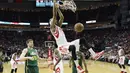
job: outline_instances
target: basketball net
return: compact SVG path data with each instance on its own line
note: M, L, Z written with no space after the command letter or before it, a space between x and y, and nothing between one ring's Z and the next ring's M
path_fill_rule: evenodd
M64 0L63 2L63 6L60 8L66 10L70 10L74 12L76 11L77 7L74 1L72 0Z

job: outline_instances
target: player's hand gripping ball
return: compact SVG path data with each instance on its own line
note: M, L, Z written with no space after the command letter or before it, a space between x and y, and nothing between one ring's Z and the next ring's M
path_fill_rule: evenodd
M38 60L38 57L37 56L33 56L34 61L35 60Z
M81 23L76 23L74 27L74 30L77 32L82 32L84 29L84 25Z

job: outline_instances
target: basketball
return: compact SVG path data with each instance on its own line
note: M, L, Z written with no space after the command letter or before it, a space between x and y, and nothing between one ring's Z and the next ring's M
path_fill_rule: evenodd
M84 29L84 25L81 23L76 23L74 27L74 30L77 32L82 32Z

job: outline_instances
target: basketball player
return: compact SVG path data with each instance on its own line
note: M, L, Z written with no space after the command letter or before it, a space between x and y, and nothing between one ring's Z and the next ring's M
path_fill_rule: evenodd
M38 53L36 49L34 49L34 44L32 39L28 39L26 42L27 46L27 48L23 49L22 53L20 57L20 61L25 61L25 73L39 73L38 62L38 60L45 60L41 58L38 56Z
M18 53L16 51L13 55L12 53L11 62L10 60L11 66L11 73L15 73L13 72L17 73L17 69L18 59L17 61L18 57Z
M61 28L64 18L63 14L62 13L59 8L61 5L59 7L58 3L57 5L55 0L54 0L53 3L54 1L53 12L53 17L54 18L50 19L50 30L55 39L58 46L57 50L62 54L66 54L71 53L73 58L74 58L74 61L76 65L78 72L82 73L83 72L85 71L81 70L81 68L78 64L76 53L76 51L79 51L79 48L80 44L84 44L84 46L86 46L89 50L92 55L92 56L96 57L96 58L99 58L104 52L99 53L98 56L98 57L97 56L97 54L94 54L96 53L92 50L93 49L88 46L86 41L85 38L78 39L74 41L70 42L67 42L65 35L62 29ZM60 18L59 22L56 18L57 18L57 12ZM60 61L59 60L55 63L58 64Z
M118 66L120 67L121 71L121 73L128 73L126 72L125 63L125 54L123 48L120 46L118 46L119 51L118 52L119 59Z
M82 63L83 65L84 63L85 73L88 73L87 66L86 62L84 61L86 61L85 58L84 54L81 52L76 52L77 58L78 56L79 64L83 69ZM72 56L69 63L69 67L73 67L72 68L72 73L78 73L76 67L76 65L75 65L73 57ZM71 66L71 65L72 65L73 66Z

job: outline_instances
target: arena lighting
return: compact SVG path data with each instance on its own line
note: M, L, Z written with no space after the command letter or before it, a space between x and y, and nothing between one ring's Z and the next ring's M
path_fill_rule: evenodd
M86 23L96 23L96 20L92 20L90 21L86 21Z
M40 23L40 25L49 25L49 23ZM65 22L61 25L69 25L67 24L69 23Z
M40 23L40 25L49 25L49 23Z
M65 22L61 25L69 25L67 24L69 23Z
M12 22L0 21L0 24L7 24L20 25L30 25L30 23L17 22Z
M30 23L18 23L21 25L30 25Z

